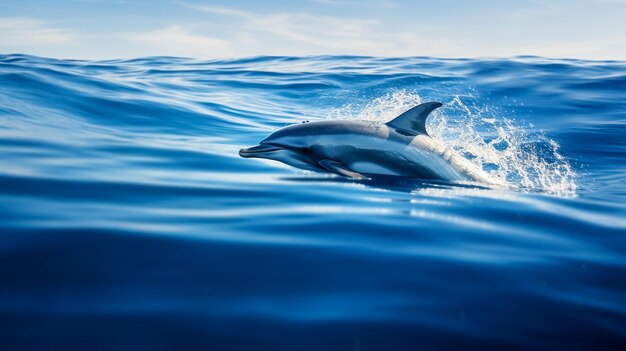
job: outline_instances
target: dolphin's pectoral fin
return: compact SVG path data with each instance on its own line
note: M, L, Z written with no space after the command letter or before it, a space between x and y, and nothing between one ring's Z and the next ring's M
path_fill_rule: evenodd
M438 102L427 102L414 107L392 120L386 123L387 126L393 128L401 134L410 135L427 134L425 126L426 120L430 113L435 109L442 106L442 104Z
M352 170L345 165L339 162L333 160L325 159L320 161L319 160L319 165L325 169L333 173L344 176L353 178L357 178L361 179L368 178L359 173Z

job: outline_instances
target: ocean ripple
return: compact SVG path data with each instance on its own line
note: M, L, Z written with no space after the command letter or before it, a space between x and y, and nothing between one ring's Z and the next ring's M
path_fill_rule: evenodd
M382 58L341 56L267 57L203 61L170 57L99 61L62 60L14 54L0 56L0 277L0 337L8 349L175 348L232 350L321 349L405 350L426 349L622 349L626 343L626 288L626 137L626 62L522 57L495 59ZM353 180L298 170L274 162L239 158L238 148L252 145L277 128L304 120L355 119L383 123L423 100L446 103L428 122L429 132L510 186L497 189L412 179Z

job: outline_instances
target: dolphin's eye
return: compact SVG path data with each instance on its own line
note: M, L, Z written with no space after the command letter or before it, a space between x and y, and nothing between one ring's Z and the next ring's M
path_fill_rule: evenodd
M311 148L305 147L304 147L300 149L300 152L303 154L311 154L312 152Z

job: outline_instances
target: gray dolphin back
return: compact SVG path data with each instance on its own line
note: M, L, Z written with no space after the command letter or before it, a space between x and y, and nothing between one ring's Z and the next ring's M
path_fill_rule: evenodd
M416 106L405 112L394 119L386 123L387 126L394 129L399 133L406 135L415 135L422 134L427 135L425 124L427 118L432 111L442 106L444 104L437 102L428 102Z

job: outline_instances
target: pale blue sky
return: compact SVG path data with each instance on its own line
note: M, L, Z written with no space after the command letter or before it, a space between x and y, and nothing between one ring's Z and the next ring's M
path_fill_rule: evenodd
M22 53L61 58L97 59L124 58L158 55L215 58L263 55L311 55L332 54L388 56L489 57L505 57L519 55L598 59L626 59L626 0L520 0L514 1L476 0L472 1L440 0L421 1L387 0L216 1L172 0L137 1L127 0L19 0L3 0L0 4L0 53Z

